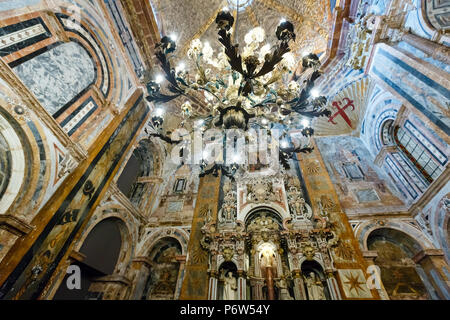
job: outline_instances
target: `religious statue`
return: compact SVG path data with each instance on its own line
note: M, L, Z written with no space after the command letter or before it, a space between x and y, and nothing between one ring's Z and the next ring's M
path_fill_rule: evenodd
M227 183L225 188L224 186L225 198L224 196L224 201L222 205L222 207L219 211L218 215L219 223L223 225L223 224L232 223L235 221L237 212L236 207L236 193L237 192L233 191L231 183Z
M303 220L306 219L311 219L312 215L312 211L308 209L305 199L303 197L302 193L295 187L290 187L288 193L288 198L289 206L291 213L295 218Z
M290 294L288 290L286 281L283 279L281 279L278 284L279 290L280 300L294 300Z
M270 267L271 268L276 266L274 253L273 253L268 250L263 250L261 256L261 266L266 268Z
M326 300L323 286L320 280L315 278L317 277L316 276L314 272L310 272L310 277L307 277L305 280L307 287L309 298L309 300Z
M237 282L235 276L234 278L232 272L228 272L226 276L224 276L225 270L220 278L224 281L223 298L223 300L237 300Z

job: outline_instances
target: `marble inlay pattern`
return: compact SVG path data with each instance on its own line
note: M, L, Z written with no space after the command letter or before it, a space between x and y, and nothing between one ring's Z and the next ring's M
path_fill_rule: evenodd
M14 68L16 74L30 90L42 104L49 113L54 114L61 108L94 82L96 73L94 64L91 58L85 49L80 44L73 42L60 45Z
M70 29L75 30L81 34L82 36L86 38L93 47L99 57L103 74L104 80L102 85L101 90L106 97L109 87L109 74L105 58L102 51L90 34L79 24L74 22L69 19L63 18L61 19L65 26Z
M393 153L392 155L398 162L408 175L422 192L426 190L427 188L426 184L423 181L415 171L409 163L410 163L405 157L403 154L397 153Z
M401 173L398 168L394 163L388 155L385 160L387 165L392 173L394 174L397 179L397 181L401 182L404 188L410 195L413 199L416 199L418 195L416 191L415 190L405 178Z
M93 101L89 101L68 123L63 126L63 129L71 135L70 133L72 133L74 128L84 122L83 120L94 110L98 107L96 105Z
M42 34L46 33L46 30L42 24L38 24L9 34L8 34L1 36L0 37L0 49L6 48L8 47L27 40L35 37Z
M432 73L417 62L404 54L384 44L378 44L374 55L374 59L369 74L378 79L394 89L402 100L406 101L421 112L446 133L450 135L450 119L445 114L446 106L449 102L450 93L449 86L449 81L442 74Z
M11 155L7 141L4 136L0 133L0 199L4 193L5 192L8 185L11 173Z

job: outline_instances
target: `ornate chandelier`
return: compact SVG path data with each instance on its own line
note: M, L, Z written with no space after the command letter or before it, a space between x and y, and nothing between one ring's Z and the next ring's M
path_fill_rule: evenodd
M209 43L202 43L199 39L193 40L187 53L196 68L194 77L182 67L173 68L171 62L177 45L172 37L164 36L154 49L164 75L159 75L147 84L149 102L164 103L183 97L187 100L181 107L181 113L183 117L182 127L190 120L201 124L203 130L214 128L222 130L237 129L246 132L251 128L260 128L270 130L275 127L283 131L281 137L288 140L288 131L293 127L300 130L301 134L308 139L315 133L311 125L311 118L331 115L330 111L325 108L327 101L326 97L315 94L313 90L315 82L321 75L319 57L313 53L305 55L302 59L303 74L299 77L293 75L291 69L296 67L295 58L291 51L290 45L296 38L293 24L283 19L276 30L277 44L272 48L268 44L262 45L265 38L264 30L260 27L251 30L245 37L246 46L240 53L238 45L232 44L233 27L235 20L226 7L216 16L219 40L224 50L214 57L214 52ZM313 151L312 147L307 143L296 146L290 141L279 146L279 160L285 169L289 168L288 160L294 158L295 153ZM239 166L235 163L227 167L217 163L209 166L202 162L202 175L211 173L217 174L220 169L226 175L232 178ZM151 124L155 131L149 135L158 137L170 143L179 143L183 140L173 140L160 132L164 121L161 113L155 112ZM193 111L192 103L203 106L207 111L207 115ZM160 87L164 80L168 81L166 88ZM306 79L300 84L298 79Z

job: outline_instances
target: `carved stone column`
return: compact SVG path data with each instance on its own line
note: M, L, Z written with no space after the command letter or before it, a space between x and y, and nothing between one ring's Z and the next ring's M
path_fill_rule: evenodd
M307 300L307 298L304 285L303 278L301 270L293 270L294 282L294 294L295 300Z
M262 300L264 299L263 294L264 279L252 279L250 283L250 284L252 288L252 300Z
M219 201L219 195L221 176L219 173L218 177L211 175L200 178L199 187L196 205L192 221L192 227L188 247L188 259L186 262L185 276L183 282L180 297L181 300L204 300L208 299L208 289L209 281L208 277L209 259L209 254L202 245L201 241L203 237L202 229L205 225L209 216L213 221L217 221L217 204Z
M219 276L218 271L211 271L210 273L208 289L208 300L217 300L218 298L218 280Z
M327 275L327 283L330 295L332 300L342 300L342 298L339 292L339 289L337 281L334 272L328 272Z
M431 283L435 289L440 299L445 300L450 300L450 280L444 272L444 268L450 270L448 265L445 260L444 255L442 250L436 249L427 249L418 253L413 257L413 261L417 264L420 264L423 269L426 273Z
M446 64L450 64L450 49L443 45L435 42L410 33L406 33L402 36L402 40L403 40L412 46L422 51L428 55L432 58L440 61Z
M238 295L237 299L240 300L246 300L246 292L247 288L246 277L245 273L243 270L239 270L237 271L238 275Z
M152 263L148 257L135 257L132 262L132 267L135 273L135 277L133 283L133 289L129 299L136 300L140 300L140 299L144 293L146 283L150 273L152 267Z
M381 277L381 272L379 271L379 267L377 267L377 275L373 275L378 277L377 282L379 283L380 287L381 288L377 288L377 290L382 300L390 300L387 292L382 282ZM376 266L375 261L375 260L378 256L378 253L375 251L363 251L363 256L367 262L369 266Z
M174 300L178 300L181 290L182 283L184 276L185 268L186 256L177 256L176 259L179 263L180 264L179 269L177 281L176 288L174 296Z

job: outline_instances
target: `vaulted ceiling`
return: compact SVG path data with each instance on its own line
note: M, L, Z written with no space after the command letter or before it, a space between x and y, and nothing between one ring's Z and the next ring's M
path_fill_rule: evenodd
M220 47L217 37L217 31L215 21L218 12L224 7L229 7L236 19L238 14L237 37L235 41L243 46L245 34L255 27L260 26L266 31L267 43L276 43L275 31L282 18L289 20L295 25L295 31L297 35L297 39L294 45L294 53L301 55L306 52L320 53L326 50L329 33L331 26L331 12L329 0L195 0L151 0L152 7L159 19L160 27L163 33L168 35L173 33L177 35L177 57L182 58L185 54L191 41L199 37L203 41L208 41L216 52ZM236 6L238 2L241 7L237 14Z
M328 40L332 26L330 0L148 0L156 20L161 35L176 35L177 49L175 53L175 61L182 61L190 65L189 60L186 56L191 42L195 39L199 39L203 42L208 42L214 50L216 55L223 49L218 40L217 29L215 21L217 15L224 7L228 7L236 19L233 43L240 44L241 51L245 45L244 37L252 28L261 27L265 30L266 38L265 43L273 45L277 42L275 31L282 18L291 21L294 25L297 38L291 47L299 63L303 54L313 52L317 54L326 52ZM165 109L177 118L177 111L184 100L177 99L165 105ZM197 112L202 113L200 106L193 104ZM172 125L176 125L181 119L175 121Z

